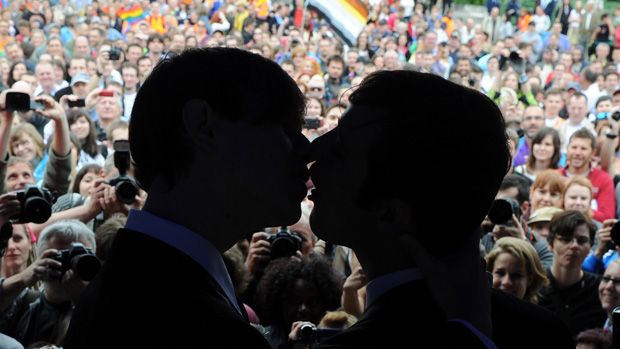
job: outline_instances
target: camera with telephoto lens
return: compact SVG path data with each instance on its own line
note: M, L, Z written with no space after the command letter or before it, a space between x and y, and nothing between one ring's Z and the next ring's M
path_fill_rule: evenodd
M114 154L114 163L119 172L119 176L115 177L109 181L110 185L115 187L116 197L122 202L129 205L133 204L135 201L135 197L138 193L139 189L135 181L130 177L127 174L130 164L129 142L126 140L117 140L113 142Z
M520 217L520 208L519 203L515 200L511 198L502 198L494 200L494 201L488 213L488 217L491 222L496 225L510 226L514 226L512 219L513 213L516 217Z
M53 197L50 191L45 188L40 188L35 185L30 185L25 187L25 188L15 192L16 198L20 204L20 213L13 216L10 219L12 223L27 223L31 222L40 224L46 222L51 215L51 209L53 202Z
M290 231L287 226L282 226L277 233L269 236L267 240L271 245L271 260L283 257L289 257L295 255L297 251L301 249L302 238L296 233Z
M114 60L112 61L120 60L121 54L121 49L117 47L112 47L108 53L109 57L109 60Z
M74 271L81 280L86 281L92 280L99 271L101 267L101 263L91 249L87 248L81 243L72 243L71 248L58 251L56 255L51 257L53 259L61 263L61 278L64 273L70 269Z

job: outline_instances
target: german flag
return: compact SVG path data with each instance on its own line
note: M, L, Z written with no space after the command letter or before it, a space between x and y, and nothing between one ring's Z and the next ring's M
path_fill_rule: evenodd
M317 11L329 22L336 33L350 46L354 45L359 34L367 23L368 13L368 8L359 0L307 0L307 6Z

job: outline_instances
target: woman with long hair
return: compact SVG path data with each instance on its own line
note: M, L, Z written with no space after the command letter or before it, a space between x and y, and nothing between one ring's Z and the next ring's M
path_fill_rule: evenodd
M515 167L514 171L527 177L533 181L535 180L538 173L548 169L557 169L561 154L560 153L560 140L559 133L554 128L544 127L537 132L532 140L530 147L530 154L527 159L526 163Z

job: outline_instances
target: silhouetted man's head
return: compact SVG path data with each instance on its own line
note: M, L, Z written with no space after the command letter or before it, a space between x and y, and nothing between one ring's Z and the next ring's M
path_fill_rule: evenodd
M407 207L418 239L428 248L437 252L448 252L477 227L485 216L509 167L510 160L503 118L497 106L489 99L477 91L457 85L434 75L408 71L381 71L370 75L350 97L352 106L343 116L337 129L313 141L316 161L310 171L317 190L312 218L313 230L320 237L354 248L369 236L360 237L354 233L363 211L370 212L386 203L398 201Z

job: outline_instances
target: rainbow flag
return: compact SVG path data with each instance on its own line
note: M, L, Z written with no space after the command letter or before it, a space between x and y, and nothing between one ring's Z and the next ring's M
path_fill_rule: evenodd
M368 10L367 6L363 4L361 0L307 0L306 5L311 8L317 11L331 24L334 31L350 46L354 45L359 34L367 23L368 14Z
M135 5L129 8L122 8L117 11L117 16L123 20L122 30L124 34L125 33L138 23L146 19L146 17L141 6L139 5Z

